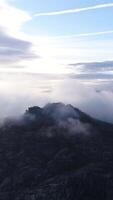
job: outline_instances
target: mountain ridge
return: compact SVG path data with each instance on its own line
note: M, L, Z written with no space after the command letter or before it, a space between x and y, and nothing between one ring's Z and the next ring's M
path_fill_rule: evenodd
M0 197L1 200L53 200L82 200L87 199L94 200L106 199L113 200L113 125L111 124L102 122L91 117L70 105L66 105L61 103L56 104L49 104L42 108L36 106L28 108L20 121L9 121L2 127L0 127Z

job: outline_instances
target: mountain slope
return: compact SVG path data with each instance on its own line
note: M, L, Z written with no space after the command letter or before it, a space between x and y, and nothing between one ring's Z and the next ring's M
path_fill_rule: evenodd
M35 107L28 108L21 120L9 121L4 124L0 129L0 199L3 200L67 200L88 200L113 199L113 125L94 119L70 105L65 105L61 103L47 104L44 108Z

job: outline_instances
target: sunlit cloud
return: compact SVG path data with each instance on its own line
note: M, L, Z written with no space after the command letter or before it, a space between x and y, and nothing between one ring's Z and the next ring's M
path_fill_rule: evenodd
M33 59L39 57L34 51L32 42L28 40L24 37L19 37L20 33L21 33L21 29L25 22L26 22L31 19L29 14L26 12L14 7L5 1L0 1L0 71L4 69L5 70L4 68L9 68L14 70L14 68L18 69L20 61ZM22 68L22 64L20 67L21 68Z
M31 19L30 15L26 12L11 5L5 2L0 2L0 25L2 28L3 26L5 30L6 28L6 30L11 32L19 30L23 24Z

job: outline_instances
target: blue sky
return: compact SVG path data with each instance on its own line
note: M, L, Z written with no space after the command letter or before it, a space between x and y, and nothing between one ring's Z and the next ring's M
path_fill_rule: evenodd
M1 60L0 65L1 65L0 69L4 71L14 71L28 72L39 73L81 73L79 69L75 68L75 69L70 68L70 64L86 62L100 62L112 60L113 50L113 2L111 1L96 0L95 2L92 0L81 0L77 1L73 0L69 1L63 0L41 0L37 1L33 0L28 0L27 3L22 0L0 0L1 8L0 33L2 44L0 49L1 55Z
M112 24L113 18L113 7L110 8L96 9L90 11L64 15L54 16L45 16L34 18L29 22L24 25L23 30L24 31L28 33L31 33L40 35L40 34L53 36L60 35L66 35L91 32L96 32L112 30L113 28L113 22ZM108 1L98 0L100 1L87 0L83 1L83 0L79 1L71 0L72 1L60 0L54 1L56 0L37 1L33 0L33 1L30 0L26 2L21 0L18 0L13 2L14 5L19 8L27 11L31 14L47 12L51 12L56 11L73 9L78 8L88 7L100 4L105 4L112 3L112 1Z

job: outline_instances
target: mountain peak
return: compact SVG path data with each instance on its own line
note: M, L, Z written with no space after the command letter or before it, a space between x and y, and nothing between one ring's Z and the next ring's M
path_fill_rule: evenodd
M74 118L79 118L79 112L75 109L74 108L74 107L68 104L69 105L66 105L62 103L51 103L53 104L48 104L43 108L44 110L44 112L48 113L50 115L55 119L57 120L61 119Z
M76 119L80 119L80 114L79 110L78 110L69 104L65 105L66 104L62 103L58 102L60 103L50 103L46 105L42 108L38 107L39 106L29 107L25 114L28 118L29 119L34 119L36 121L40 121L38 120L45 121L43 120L47 121L50 120L51 122L54 121L54 122L57 121L57 122L61 120L67 120L71 118Z

